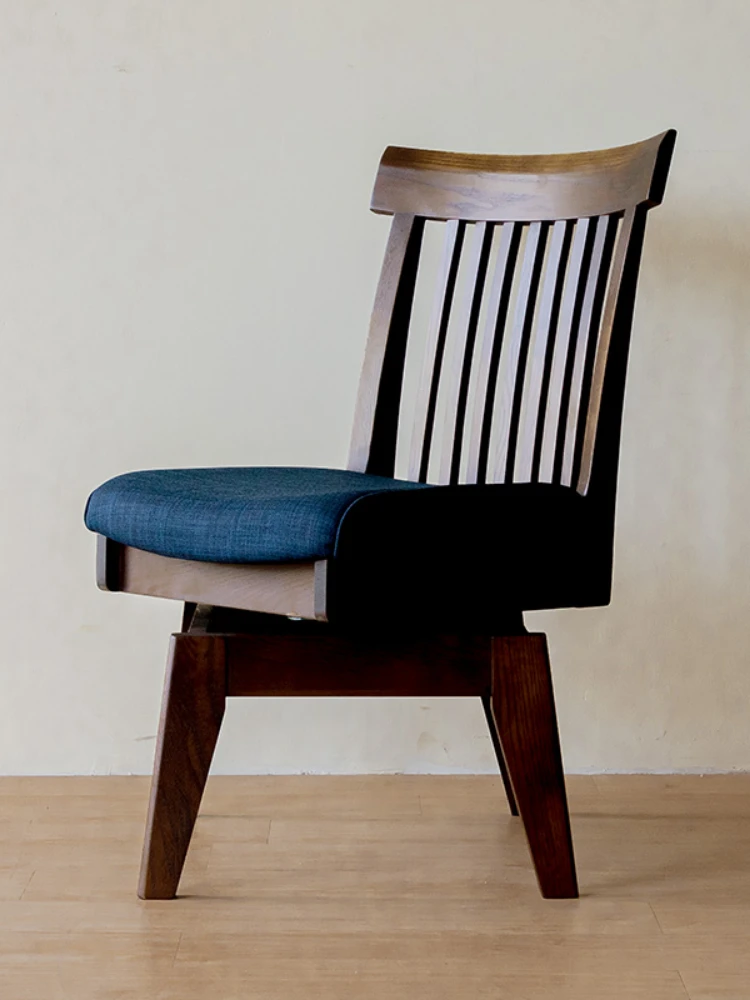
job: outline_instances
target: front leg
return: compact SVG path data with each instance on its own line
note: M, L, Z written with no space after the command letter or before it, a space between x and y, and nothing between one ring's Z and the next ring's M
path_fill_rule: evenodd
M226 686L225 644L222 637L200 634L180 634L172 636L156 747L154 771L142 859L138 895L144 899L170 899L175 896L193 831L225 710Z

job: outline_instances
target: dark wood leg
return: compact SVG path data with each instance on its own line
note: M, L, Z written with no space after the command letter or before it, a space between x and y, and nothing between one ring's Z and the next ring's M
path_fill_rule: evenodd
M491 696L482 696L482 702L492 742L502 779L511 814L515 817L519 815L518 808L508 772L502 747L498 736L497 727L492 710Z
M546 638L543 633L493 638L492 707L499 737L521 817L523 821L542 895L546 898L577 898L578 890Z
M225 707L226 687L225 649L223 638L206 635L174 635L171 642L156 750L154 770L138 892L142 899L170 899L175 896L219 733Z

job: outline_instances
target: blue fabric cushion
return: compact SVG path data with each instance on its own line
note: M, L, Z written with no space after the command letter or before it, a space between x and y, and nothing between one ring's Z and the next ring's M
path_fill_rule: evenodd
M235 467L141 471L118 476L102 485L90 496L84 517L87 528L122 543L167 556L202 561L235 563L292 561L325 558L333 554L338 526L348 507L361 497L381 492L431 488L419 484L349 471L311 468Z

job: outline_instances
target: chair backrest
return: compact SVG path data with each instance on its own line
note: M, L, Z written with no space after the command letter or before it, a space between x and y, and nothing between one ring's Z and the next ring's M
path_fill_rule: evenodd
M676 133L670 130L643 142L602 151L550 156L484 156L388 147L380 163L371 204L374 212L394 215L374 307L359 393L349 468L389 476L394 474L397 440L404 437L402 395L407 347L418 342L422 365L410 421L411 442L405 476L411 480L444 484L537 482L563 484L587 495L597 478L613 484L616 474L627 352L646 213L662 199ZM419 331L413 330L415 288L431 283L434 302ZM437 227L444 229L437 273L428 274L424 234Z

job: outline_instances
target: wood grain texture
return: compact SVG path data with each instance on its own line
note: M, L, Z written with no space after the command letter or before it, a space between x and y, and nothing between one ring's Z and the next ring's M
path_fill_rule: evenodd
M427 478L434 427L438 394L445 355L446 337L452 310L457 276L466 225L454 219L446 223L443 251L435 287L432 311L427 332L420 383L415 408L408 473L410 480L426 482Z
M225 635L224 640L227 659L227 694L231 696L340 696L481 696L489 693L491 681L490 638L479 636L430 636L426 637L392 636L379 630L368 635L326 634Z
M149 787L144 777L0 777L0 992L4 1000L235 1000L258 996L278 1000L408 997L420 1000L523 998L534 1000L746 1000L750 968L747 927L750 911L750 775L569 776L582 897L549 904L538 897L519 822L508 816L498 775L211 776L177 900L167 903L136 900L131 885Z
M519 224L510 223L501 225L498 249L490 291L487 313L478 351L477 385L474 399L472 425L468 446L467 483L485 483L487 469L495 400L497 393L497 379L502 351L505 341L505 331L521 239L524 227Z
M445 423L442 441L439 482L443 484L456 484L458 480L462 448L467 400L477 328L493 233L493 227L479 221L472 228L463 295L455 326L451 362L447 367L441 385L446 398Z
M529 482L533 480L535 451L540 429L540 413L545 413L544 398L545 376L548 370L556 329L555 303L559 307L561 297L563 272L566 264L569 245L570 224L563 220L553 224L549 238L549 250L540 291L538 312L531 331L527 364L525 372L525 383L522 394L515 467L512 478L516 482Z
M575 312L576 300L585 267L585 253L590 230L597 220L581 219L575 225L572 235L570 251L560 303L553 348L549 364L549 376L544 410L540 414L541 426L540 430L541 444L538 467L538 480L544 482L553 482L558 443L565 404L564 399L564 386L567 362L571 352L571 343L575 343Z
M587 407L585 413L585 427L583 437L579 476L576 486L579 493L586 494L590 481L597 426L611 337L619 299L622 279L635 217L635 209L625 212L615 246L611 278L604 303L602 319L596 346Z
M474 155L389 147L382 157L371 208L400 217L447 222L446 247L436 284L436 300L427 334L422 380L411 434L410 478L440 483L527 482L562 483L585 495L590 486L610 337L628 337L637 275L621 286L622 256L630 251L631 214L661 203L675 138L672 130L628 146L577 154L514 156ZM376 388L363 379L360 397L380 400L385 448L367 468L391 474L401 398L401 372L390 369L387 387L377 395ZM444 425L439 469L429 475L437 395ZM487 258L481 248L490 249L496 227L502 229L488 296L484 292ZM455 277L460 267L464 292L456 318L451 318ZM393 358L403 364L407 334L400 320ZM380 338L388 323L382 309L376 305ZM620 226L614 267L610 269L614 237ZM358 420L360 444L366 451L364 424ZM615 390L626 374L618 369L612 381ZM519 271L515 276L519 243L523 243ZM486 317L480 332L475 325L481 312ZM553 223L552 248L546 251ZM408 294L401 280L398 295Z
M569 357L570 363L570 389L565 410L560 415L560 425L563 431L561 446L561 469L560 480L563 485L571 486L573 461L579 414L579 408L583 387L585 361L592 325L596 291L600 284L600 277L608 228L608 219L598 218L594 223L594 232L588 272L583 290L580 315L574 340L570 347ZM598 322L593 332L593 337L598 336ZM609 261L607 261L607 277L609 268Z
M365 353L348 468L384 476L394 476L406 351L426 220L450 220L432 317L411 457L411 475L427 477L437 411L442 419L440 483L474 482L512 482L520 466L522 478L561 484L594 494L592 538L575 539L582 551L591 543L606 555L614 495L628 342L646 211L661 201L675 133L669 132L629 147L567 156L519 157L478 156L388 148L377 176L372 208L394 214ZM481 696L512 807L518 805L543 896L573 899L578 890L545 636L512 634L491 639L474 631L503 632L521 609L599 602L608 598L612 571L591 558L593 582L576 580L571 602L554 559L523 592L524 560L517 560L499 599L485 587L485 577L451 551L441 533L460 507L456 491L426 491L451 500L421 549L403 531L396 559L381 563L381 549L395 548L389 538L367 549L383 523L397 536L399 522L417 536L423 525L399 515L392 495L394 518L368 521L364 502L341 519L337 544L349 532L332 562L231 566L171 559L104 540L100 548L98 581L103 588L184 601L184 633L172 640L139 892L146 898L171 898L176 892L228 696L295 695ZM388 622L423 622L423 628L465 631L461 636L398 634ZM303 630L269 624L263 615L307 619ZM450 318L457 275L463 291L456 317ZM475 518L488 491L475 490L470 515ZM480 549L493 533L482 529ZM323 626L329 614L337 629Z
M497 637L493 641L493 675L492 710L513 789L524 826L542 895L546 898L576 898L578 890L547 646L546 637L540 633L522 636Z
M155 765L144 842L138 893L143 899L172 899L176 893L224 714L226 690L226 665L223 639L205 635L178 635L172 637L155 754Z
M382 170L420 172L423 184L403 188L415 202L394 216L374 308L361 378L349 464L351 469L389 476L394 474L405 360L425 220L418 201L448 171L481 198L484 185L505 185L513 213L494 218L491 198L481 202L489 210L480 215L469 199L446 224L447 237L428 336L411 453L410 476L425 480L432 461L433 431L438 409L444 429L439 481L450 484L521 481L564 482L586 495L593 480L599 499L592 523L605 520L614 502L621 407L630 324L646 208L661 201L674 138L672 131L645 142L597 153L544 157L492 157L390 149L384 157ZM326 621L337 581L326 562L273 565L229 565L170 559L100 539L97 578L103 589ZM608 184L621 198L613 215L575 218L575 198L552 226L526 211L513 186L518 178L550 191L560 182L600 190ZM613 233L621 216L611 281L606 288L596 262L609 260L605 233ZM585 593L584 602L599 603L608 599L610 582L600 581ZM458 317L451 318L457 276L460 268L465 285ZM548 596L526 602L529 609L549 605ZM642 197L634 211L628 200L636 189ZM470 247L466 266L460 265L463 243ZM565 604L581 602L575 593Z
M540 244L543 252L542 238L547 234L540 223L533 223L528 228L528 233L520 265L519 284L512 322L500 363L500 374L495 399L492 436L494 440L487 481L500 483L508 481L507 467L509 463L512 467L515 448L512 439L513 415L520 372L523 378L523 369L519 367L524 345L524 331L528 329L533 316L541 263L539 257Z
M432 219L460 219L468 221L551 221L607 214L624 210L640 203L659 204L663 195L664 179L656 169L660 157L670 152L675 133L668 131L641 142L606 150L569 154L505 156L452 153L389 146L383 154L371 201L373 211L388 214L410 212Z
M548 260L547 249L551 227L550 223L542 223L536 246L536 250L532 268L531 279L524 319L519 334L519 352L508 434L505 474L505 481L510 482L516 481L516 465L518 460L520 428L528 379L529 357L532 346L532 335L537 319L537 304L543 272L555 263Z
M123 592L179 600L185 602L223 606L274 614L293 615L313 620L324 613L315 601L316 564L312 562L270 564L224 564L175 559L128 546L120 546L120 577L117 589Z
M401 339L404 351L419 248L415 243L421 236L422 221L416 219L412 213L395 215L391 228L374 304L361 375L349 455L348 469L361 472L372 471L373 447L377 445L376 438L378 415L387 410L390 422L396 421L392 429L394 454L401 381L398 357L389 357L389 352L401 353ZM399 304L399 290L407 289L407 301ZM400 359L403 368L403 355Z

